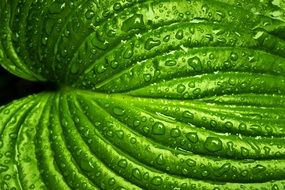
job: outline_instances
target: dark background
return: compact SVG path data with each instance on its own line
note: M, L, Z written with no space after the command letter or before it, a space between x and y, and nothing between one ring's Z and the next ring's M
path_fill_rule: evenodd
M13 100L21 98L26 96L44 91L50 91L54 90L54 84L37 82L33 82L25 80L13 75L0 66L0 106L8 103L12 101Z

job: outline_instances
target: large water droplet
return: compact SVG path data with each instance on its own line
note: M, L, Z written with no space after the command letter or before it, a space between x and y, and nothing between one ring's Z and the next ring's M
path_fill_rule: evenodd
M187 133L186 136L186 137L189 141L193 143L197 143L199 139L198 138L197 134L193 132L189 132L191 133Z
M95 15L94 11L93 10L89 10L85 13L85 17L88 19L92 19Z
M165 62L165 65L168 66L174 66L178 63L174 60L169 60Z
M160 154L156 159L156 163L160 165L166 164L165 163L165 161L162 154Z
M220 151L222 148L222 142L219 138L213 137L207 137L207 138L204 145L207 150L211 152L213 152Z
M119 107L117 107L113 108L114 115L115 114L119 116L121 116L125 114L125 110Z
M157 186L161 185L163 181L161 177L157 176L155 177L151 180L151 182L152 184Z
M139 169L135 168L134 170L133 168L132 174L135 178L141 180L142 176L141 177L141 173Z
M161 135L165 134L165 128L164 124L160 122L156 122L153 126L152 129L152 133L156 135Z
M183 39L184 35L183 34L183 30L178 30L178 31L175 36L176 38L176 39L180 40Z
M177 87L177 92L179 93L183 93L184 92L186 88L185 85L181 84L180 83Z
M199 57L195 56L189 59L188 60L188 65L192 67L193 69L198 71L201 70L202 66L201 63L201 59L200 61Z
M176 128L171 130L170 135L175 138L179 137L181 134L181 133L179 129Z
M123 159L119 161L118 164L119 167L126 168L127 166L127 161L124 159Z
M143 19L143 15L139 14L135 14L135 15L124 21L122 26L122 30L126 32L130 31L128 30L139 29L144 29L145 27L145 25Z
M155 47L160 45L161 44L160 40L154 40L153 38L149 38L146 42L145 44L145 48L146 50L150 50Z
M193 119L194 118L194 114L192 114L192 113L188 111L184 111L182 115L183 117L189 119Z

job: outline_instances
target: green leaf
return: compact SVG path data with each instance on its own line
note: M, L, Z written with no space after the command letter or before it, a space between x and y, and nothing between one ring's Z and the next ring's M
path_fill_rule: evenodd
M285 5L283 1L201 0L192 1L182 0L84 1L80 0L12 1L0 1L0 64L13 74L29 80L54 82L61 88L55 92L44 92L14 101L0 108L0 189L76 189L151 189L215 190L258 189L278 190L285 187L285 42Z

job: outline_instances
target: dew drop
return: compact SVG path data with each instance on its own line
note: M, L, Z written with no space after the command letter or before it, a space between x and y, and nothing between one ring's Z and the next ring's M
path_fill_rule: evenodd
M113 107L113 111L115 115L121 116L125 114L125 110L119 107L115 107L114 109Z
M0 173L7 171L9 168L8 166L0 164Z
M186 137L189 141L193 143L197 143L198 142L198 138L197 133L191 132L189 133L188 134L187 132Z
M186 162L189 167L193 167L196 166L196 161L189 158L189 159L186 160Z
M135 15L124 21L122 25L122 30L126 32L127 32L134 29L144 29L145 27L145 25L143 19L143 15L141 14L135 14Z
M138 127L140 125L140 121L139 120L135 120L133 123L134 127Z
M146 50L150 50L155 47L160 45L161 44L160 40L154 40L153 38L149 38L146 42L144 47L145 47Z
M170 35L168 35L164 37L163 40L164 42L168 42L170 39Z
M132 144L135 144L137 142L136 138L132 137L130 140L131 145Z
M149 74L144 74L143 77L146 82L149 82L151 79L151 75Z
M193 119L194 118L194 114L192 114L192 113L188 111L184 111L182 115L183 117L189 119Z
M211 128L212 127L216 127L217 126L217 122L215 120L211 120L210 123Z
M119 3L115 3L113 7L113 8L115 11L119 11L121 8L121 4Z
M200 61L199 57L195 56L196 57L193 57L189 59L188 60L188 65L190 66L195 70L201 70L201 66L202 68L201 63L201 59Z
M184 35L183 34L183 30L179 30L176 34L176 36L175 34L176 39L180 40L183 39Z
M230 56L230 59L233 61L237 61L238 60L238 56L237 53L232 52Z
M179 93L183 93L184 92L186 88L185 85L181 84L180 83L177 87L177 92Z
M161 185L163 181L161 177L157 176L155 177L151 180L151 182L152 184L157 186Z
M222 142L219 138L213 137L207 137L207 138L204 144L205 148L210 152L216 152L221 150L222 148Z
M142 176L141 177L141 173L139 169L135 168L134 170L133 168L132 174L135 178L141 180Z
M155 135L161 135L165 134L165 128L164 124L160 122L156 122L153 126L152 129L152 133Z
M114 178L110 178L108 182L109 185L112 186L116 183L116 180Z
M175 138L179 137L181 135L181 131L180 130L176 128L177 129L172 129L170 133L171 136Z
M119 139L123 139L124 135L124 132L122 130L118 130L116 133L116 135L117 135Z
M229 121L224 124L224 125L227 129L231 129L233 127L233 123Z
M178 63L174 60L169 60L165 62L165 66L174 66Z
M94 11L93 10L89 10L85 13L85 17L88 19L92 19L95 15Z
M123 159L119 161L118 164L119 167L126 168L127 166L127 161L124 159Z
M165 163L165 161L162 154L160 154L156 159L156 163L160 165L166 164Z
M88 172L90 172L94 171L94 167L92 163L91 162L84 159L80 159L80 165L82 169Z
M133 55L134 51L133 53L133 47L129 47L129 49L128 47L124 53L123 57L126 59L130 59Z

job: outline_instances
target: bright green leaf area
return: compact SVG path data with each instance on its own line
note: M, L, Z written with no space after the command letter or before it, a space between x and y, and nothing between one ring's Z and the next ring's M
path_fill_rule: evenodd
M44 92L14 101L0 108L0 190L46 189L51 190L92 190L96 189L117 190L250 190L285 190L285 4L284 0L86 0L0 0L0 64L11 73L28 80L54 82L60 89L55 92Z

